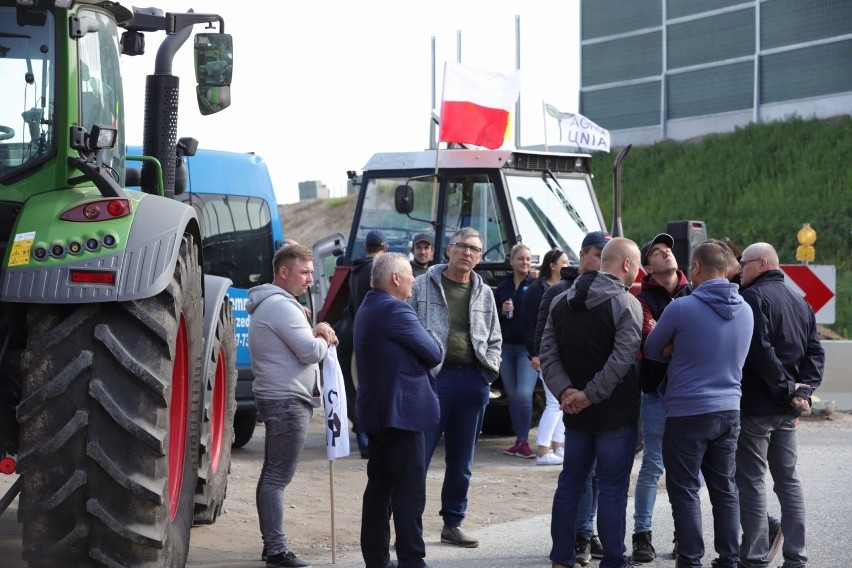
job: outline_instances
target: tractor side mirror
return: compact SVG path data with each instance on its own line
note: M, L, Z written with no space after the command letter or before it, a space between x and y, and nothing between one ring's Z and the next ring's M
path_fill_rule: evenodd
M408 185L401 185L396 187L394 197L395 208L398 213L408 215L413 211L414 203L414 197L413 188Z
M196 35L194 40L195 68L197 85L196 90L199 109L202 115L207 115L219 112L230 105L230 86L233 70L233 50L232 37L228 34L209 33Z

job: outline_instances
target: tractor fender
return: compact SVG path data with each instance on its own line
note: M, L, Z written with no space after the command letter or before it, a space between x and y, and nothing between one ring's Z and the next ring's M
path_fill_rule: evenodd
M203 378L207 376L207 367L213 358L211 351L214 345L213 336L215 332L219 314L222 309L230 309L230 305L223 306L224 302L230 302L228 295L229 287L233 284L230 279L207 274L204 278L204 308L203 327L204 349L203 354L204 368L202 372Z
M192 234L196 243L201 243L197 217L194 209L186 204L170 199L149 194L137 206L125 251L116 301L134 300L154 296L166 288L171 279L177 262L182 238L185 233ZM199 247L199 262L201 262L201 252Z

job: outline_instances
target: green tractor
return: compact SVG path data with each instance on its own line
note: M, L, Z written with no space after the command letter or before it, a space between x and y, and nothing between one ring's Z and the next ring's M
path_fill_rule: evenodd
M0 501L0 513L18 496L18 519L22 523L23 557L32 566L184 566L188 555L190 526L215 521L225 497L232 441L236 374L234 324L227 279L202 272L201 229L193 205L173 199L185 182L180 163L198 145L193 139L176 140L179 81L171 72L173 57L200 23L211 32L194 35L198 103L203 115L228 107L233 48L220 15L164 13L156 8L128 9L111 1L46 0L0 0L0 244L3 259L0 279L0 472L19 475ZM167 34L157 53L154 74L147 76L142 168L128 167L125 142L125 110L119 57L144 54L144 32Z

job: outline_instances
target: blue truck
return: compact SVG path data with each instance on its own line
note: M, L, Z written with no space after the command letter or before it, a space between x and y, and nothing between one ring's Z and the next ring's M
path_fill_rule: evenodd
M257 154L198 149L195 154L184 158L187 173L186 190L174 198L193 206L202 225L202 249L204 273L228 278L233 283L227 292L233 305L237 351L236 362L238 372L233 447L242 447L251 439L257 419L252 383L253 378L248 347L248 330L249 316L245 307L248 289L259 284L272 283L272 258L276 250L284 244L284 237L276 198L266 162ZM127 155L140 155L142 148L130 146Z

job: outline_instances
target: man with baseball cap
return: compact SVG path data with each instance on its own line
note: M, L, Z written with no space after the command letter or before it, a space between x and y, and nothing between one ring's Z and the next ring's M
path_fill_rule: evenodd
M579 252L580 262L579 267L569 266L562 269L560 273L562 280L546 290L542 298L539 308L534 339L534 352L531 363L537 369L540 365L539 351L542 335L547 321L549 310L554 298L569 289L579 275L589 271L598 271L601 266L601 256L603 248L613 238L605 231L591 231L584 238ZM592 558L602 558L603 552L598 536L594 532L597 496L594 482L595 469L593 466L586 482L586 490L582 498L575 540L576 560L582 567L588 565Z
M425 273L434 254L434 243L433 238L428 234L424 233L420 233L415 235L412 241L412 249L413 259L411 262L412 271L415 277Z
M668 362L643 359L640 364L640 376L642 395L641 428L643 443L643 457L636 484L634 499L634 524L632 560L636 562L651 562L655 560L656 553L652 543L652 518L659 480L663 472L662 441L666 416L658 389L668 370ZM654 237L643 247L641 261L646 274L641 283L641 291L638 297L643 313L642 345L666 307L676 298L688 295L693 291L686 276L679 268L672 250L674 239L670 234L660 233Z

